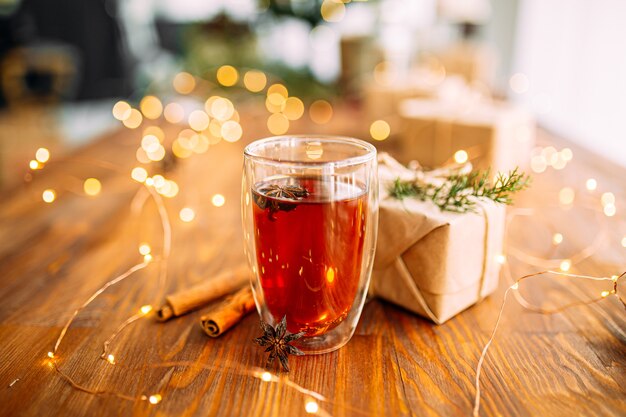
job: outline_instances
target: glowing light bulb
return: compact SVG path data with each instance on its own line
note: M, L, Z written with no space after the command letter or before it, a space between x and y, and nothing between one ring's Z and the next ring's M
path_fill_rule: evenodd
M586 186L587 190L592 191L596 190L597 186L597 182L595 179L591 178L586 181Z
M84 182L83 186L85 194L86 194L90 196L94 196L98 195L101 191L102 187L101 183L98 179L94 178L89 178L84 181Z
M519 287L519 283L517 282L515 282L510 288L514 290L517 290Z
M55 356L53 352L49 351L47 354L48 357L52 359L56 357Z
M316 402L312 400L308 400L305 404L305 411L310 414L314 414L318 412L319 411L319 407L317 403Z
M505 262L506 264L506 256L503 254L498 254L500 255L496 255L495 259L497 263L503 265Z
M161 402L162 398L162 396L158 394L154 394L149 397L148 400L150 403L151 404L155 405Z
M602 297L608 297L606 296L610 295L610 291L605 291L607 290L601 292L601 294Z
M151 312L153 308L151 305L145 305L140 308L140 312L145 315Z
M40 166L39 162L35 160L31 160L29 163L29 166L31 170L36 170L40 168Z
M460 150L456 152L455 151L454 158L455 162L460 164L464 163L468 161L468 153L464 150Z
M35 156L36 160L42 164L47 162L48 161L50 157L50 153L48 149L44 148L40 148L36 150Z
M386 121L382 120L376 120L371 124L370 129L370 133L371 137L375 140L382 141L388 138L390 133L390 125Z
M560 233L555 233L553 236L552 241L554 245L559 245L563 240L563 235Z
M56 198L56 194L54 190L50 189L46 189L42 194L42 198L44 202L48 203L52 203Z
M217 207L222 207L225 203L225 198L223 195L219 194L215 194L212 198L212 204Z
M135 167L131 172L131 178L136 181L140 182L144 182L148 178L148 174L146 170L144 168L140 167Z
M195 217L195 213L194 210L188 207L184 207L186 208L181 209L179 213L179 216L182 221L187 223L193 221Z
M622 246L626 248L626 236L624 236L621 241Z
M107 362L109 362L111 364L115 364L115 359L114 355L110 354L107 357Z
M565 272L569 271L571 267L571 261L567 259L564 259L560 264L560 269Z
M144 262L147 263L151 262L153 260L153 256L151 254L148 254L144 255Z
M267 382L271 381L272 377L272 375L268 372L263 372L261 376L261 379L266 382Z
M142 255L146 255L150 253L151 253L151 248L148 244L144 243L139 246L139 253Z

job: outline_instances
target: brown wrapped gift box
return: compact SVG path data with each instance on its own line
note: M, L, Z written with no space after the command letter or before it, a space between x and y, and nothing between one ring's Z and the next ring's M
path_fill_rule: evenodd
M401 148L402 152L401 162L407 163L411 160L416 160L423 166L434 168L442 166L451 161L455 152L459 150L465 150L475 168L485 169L489 167L496 171L507 171L519 166L523 168L528 165L535 136L535 122L529 113L518 107L504 103L470 99L453 103L436 100L412 99L403 101L400 106L400 115L402 122Z
M414 198L399 200L389 196L388 187L396 178L411 179L415 177L415 172L407 169L387 155L383 154L379 157L380 197L380 207L378 240L370 293L441 324L491 293L497 288L500 265L496 261L497 255L501 254L504 231L505 207L490 201L480 201L477 212L457 213L442 211L430 201L420 201Z

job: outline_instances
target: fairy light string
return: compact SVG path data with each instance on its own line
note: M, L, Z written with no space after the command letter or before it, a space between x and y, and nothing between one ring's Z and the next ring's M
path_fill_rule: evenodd
M619 276L607 277L598 277L561 272L549 270L545 270L520 277L510 286L505 290L496 321L489 338L483 348L476 368L475 385L475 398L473 412L474 417L479 417L481 395L480 378L483 364L489 349L495 338L505 308L508 295L513 290L516 294L521 282L530 278L548 274L575 279L597 281L612 282L612 288L601 292L599 297L586 301L576 302L552 309L546 309L532 305L526 301L520 304L524 308L537 313L548 315L558 313L575 306L586 305L590 305L603 300L610 295L615 295L626 308L626 304L618 295L618 281L626 275L626 271Z

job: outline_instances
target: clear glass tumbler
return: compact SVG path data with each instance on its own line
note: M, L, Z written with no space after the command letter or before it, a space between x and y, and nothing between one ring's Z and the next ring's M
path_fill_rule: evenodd
M331 352L346 344L354 332L367 294L375 250L378 221L378 187L376 149L371 144L352 138L311 136L279 136L253 142L245 148L242 194L242 211L246 256L254 275L252 287L257 308L263 320L275 326L285 315L288 329L291 333L306 332L295 344L307 354Z

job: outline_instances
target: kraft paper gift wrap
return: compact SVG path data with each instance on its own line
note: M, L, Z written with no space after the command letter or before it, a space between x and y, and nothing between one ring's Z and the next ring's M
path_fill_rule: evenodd
M406 163L415 159L423 166L434 168L442 166L452 161L455 152L462 150L466 151L474 167L482 169L490 168L494 171L508 171L518 166L523 168L528 165L532 148L535 140L535 121L529 113L521 108L507 103L497 102L477 97L466 96L463 100L454 102L438 100L416 99L404 100L399 107L402 129L400 138L402 152L401 162Z
M440 324L492 293L497 288L500 264L495 260L502 251L506 207L488 200L478 202L476 212L459 213L443 211L430 201L421 201L416 198L397 199L389 195L389 187L398 178L410 180L424 174L406 168L384 152L379 158L380 204L378 241L370 292L375 295ZM427 172L425 181L439 181L434 172L429 180Z

